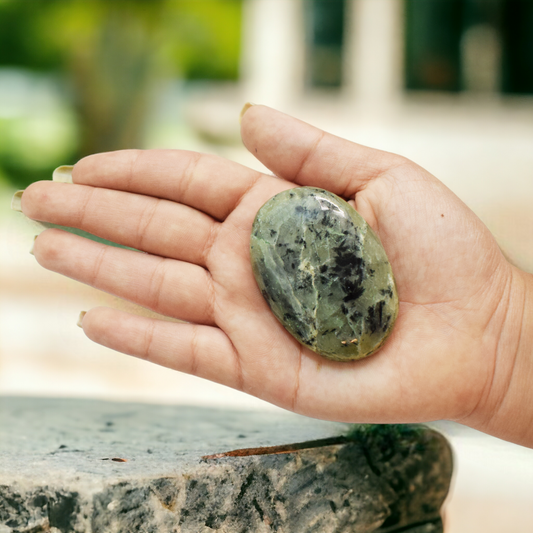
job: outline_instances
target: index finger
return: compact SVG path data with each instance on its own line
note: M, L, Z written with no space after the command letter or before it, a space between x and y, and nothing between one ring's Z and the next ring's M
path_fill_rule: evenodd
M208 214L218 220L224 220L255 183L262 178L271 179L257 171L218 156L182 150L122 150L88 156L79 161L72 170L73 183L131 192L170 200L184 204Z

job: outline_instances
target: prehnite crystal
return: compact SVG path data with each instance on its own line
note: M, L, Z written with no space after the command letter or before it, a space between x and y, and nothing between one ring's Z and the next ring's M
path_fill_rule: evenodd
M330 192L318 188L302 187L285 191L271 198L259 211L254 221L251 238L251 259L254 275L261 291L272 311L287 330L301 343L313 351L329 359L340 361L346 361L364 358L380 348L390 333L398 313L398 299L391 267L379 238L356 210L343 200Z

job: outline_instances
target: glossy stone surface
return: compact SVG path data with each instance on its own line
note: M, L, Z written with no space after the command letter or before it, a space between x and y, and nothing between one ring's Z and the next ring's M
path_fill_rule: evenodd
M261 292L275 315L289 332L300 342L318 354L333 360L344 361L364 358L380 348L391 331L398 312L398 299L390 263L379 239L362 217L344 200L325 190L308 187L287 190L271 198L259 211L253 225L251 240L251 259L253 271Z

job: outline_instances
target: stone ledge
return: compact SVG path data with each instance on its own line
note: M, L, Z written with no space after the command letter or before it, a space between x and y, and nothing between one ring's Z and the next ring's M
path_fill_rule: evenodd
M352 426L323 422L291 414L224 411L205 408L116 403L95 401L16 398L1 398L0 403L0 533L213 532L373 532L436 533L442 531L439 513L450 484L452 454L444 437L422 426ZM316 441L291 453L232 456L208 459L202 457L236 449L283 445L305 441ZM321 445L315 440L344 435L333 444Z

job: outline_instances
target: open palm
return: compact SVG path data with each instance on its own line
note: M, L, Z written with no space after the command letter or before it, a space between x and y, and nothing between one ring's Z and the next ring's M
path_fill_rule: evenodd
M269 176L217 157L182 151L126 151L95 155L81 160L73 169L74 185L41 181L27 188L22 199L23 212L31 218L78 228L146 253L108 247L56 229L43 232L35 242L34 253L40 265L187 323L158 320L106 308L94 308L84 317L83 328L90 338L113 349L231 386L283 407L312 417L355 422L406 422L441 418L468 419L494 392L491 387L515 269L504 258L490 233L470 210L433 176L403 157L360 146L325 133L266 107L253 105L242 118L242 137L247 148L275 174ZM270 311L256 285L250 265L249 240L253 220L260 207L276 193L295 186L322 187L350 201L380 237L395 273L400 303L399 316L391 337L379 352L365 360L347 363L327 361L299 344L287 333Z

